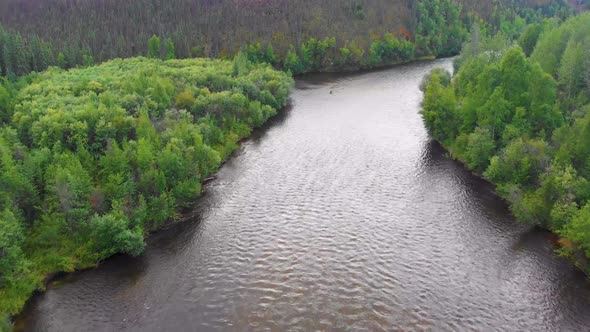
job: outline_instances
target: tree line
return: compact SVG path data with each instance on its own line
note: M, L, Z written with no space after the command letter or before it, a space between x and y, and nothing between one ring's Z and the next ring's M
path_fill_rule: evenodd
M455 0L426 0L408 4L363 0L335 2L291 1L244 2L237 14L234 1L168 1L164 7L154 7L160 0L124 1L10 1L0 2L0 20L9 27L0 29L0 180L0 328L8 324L7 315L15 314L48 273L91 266L115 253L140 254L146 233L173 219L200 194L200 183L237 147L237 141L265 121L284 105L293 82L287 73L274 70L272 66L294 74L316 71L367 68L408 61L425 56L456 55L474 22L478 27L456 64L468 68L481 57L503 54L507 45L499 38L484 37L491 34L515 35L531 23L518 42L535 58L543 58L542 68L561 78L554 94L551 81L535 67L526 66L520 73L538 85L519 101L518 110L551 104L552 95L558 100L548 113L540 112L530 130L548 135L566 120L558 118L556 109L573 108L581 102L580 86L589 76L576 65L586 46L582 38L566 45L561 40L570 35L553 20L543 21L547 9L522 8L511 2L495 2L491 14L501 18L499 25L467 12ZM468 114L479 129L457 124L452 130L443 125L447 120L458 121L457 109L477 104L459 103L461 97L450 94L451 79L443 74L431 76L441 81L439 89L429 93L429 127L441 141L463 130L473 142L483 141L483 151L498 151L498 145L489 148L489 135L497 142L507 131L516 135L529 127L505 130L500 120L509 117L508 110L478 122L476 110ZM206 15L188 23L164 19L181 13L185 15L203 10ZM545 58L553 45L562 45L569 67L561 65L561 53ZM148 58L116 59L97 66L95 62L141 54ZM463 86L466 96L477 82L474 78ZM552 15L568 16L569 12L558 6ZM454 111L446 113L435 110L441 103ZM520 54L514 50L510 61L520 64ZM514 91L503 88L511 96L497 95L512 101ZM193 44L195 34L209 38ZM217 56L223 60L205 60L202 56ZM479 158L483 155L475 150L466 154ZM486 166L483 161L474 161L479 170ZM495 45L492 53L481 45ZM253 19L240 16L255 12ZM319 8L312 17L309 8ZM478 101L485 101L488 96L483 93ZM571 167L581 167L577 158ZM185 30L196 23L197 30ZM562 98L561 92L575 99ZM268 27L277 27L271 35ZM228 30L237 33L231 39Z
M160 0L143 0L131 2L108 0L99 2L66 0L31 1L7 0L0 6L0 57L0 68L2 75L14 78L32 71L41 71L50 66L69 68L92 65L110 59L161 53L160 57L177 58L212 57L230 59L239 52L260 53L260 47L265 56L255 54L257 58L274 64L280 69L288 69L295 73L322 70L358 69L411 60L426 56L448 56L457 54L468 31L474 22L487 26L492 31L500 30L516 34L527 24L558 13L565 18L572 10L560 0L551 0L522 4L513 0L491 1L476 5L467 0L430 0L416 1L354 0L333 2L272 0L260 2L208 1L173 0L162 4Z
M438 68L426 77L423 87L425 94L422 113L427 127L433 137L449 149L453 157L462 161L471 169L479 173L496 185L497 192L510 203L511 210L518 220L552 230L561 236L561 254L573 258L576 264L588 271L588 266L583 258L590 258L590 38L590 14L585 13L562 22L558 19L549 19L527 26L515 44L505 35L486 36L475 30L455 64L456 74L451 78L451 74Z
M4 79L0 85L0 223L0 326L9 324L6 315L18 313L34 290L43 287L42 281L50 273L88 267L116 253L138 255L143 251L145 234L178 217L179 210L190 206L200 194L202 181L213 173L237 146L239 140L249 134L285 105L293 82L290 76L265 64L254 64L238 59L231 61L196 59L163 61L159 59L135 58L114 60L97 66L66 71L54 67L40 74L32 73L13 82Z

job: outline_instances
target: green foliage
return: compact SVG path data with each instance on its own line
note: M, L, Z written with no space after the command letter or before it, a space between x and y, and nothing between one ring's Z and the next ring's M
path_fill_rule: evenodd
M55 64L55 59L53 51L50 45L42 41L37 35L23 36L21 34L7 31L0 25L0 74L12 78L17 76L21 76L33 71L40 71L45 70L49 66Z
M513 214L521 221L553 230L564 237L562 253L571 257L581 250L590 258L590 144L590 90L588 86L588 53L590 29L590 13L572 18L560 25L551 20L526 27L518 42L525 50L502 41L505 37L486 38L481 36L479 30L475 29L455 65L457 74L449 81L448 75L437 69L425 78L423 89L425 93L423 108L424 121L432 136L450 149L455 157L464 161L469 168L481 173L497 186L498 193L510 203Z
M403 37L398 37L390 33L385 33L382 37L374 39L367 50L359 47L357 43L346 42L343 47L339 47L336 38L326 38L322 40L311 38L300 45L299 50L293 47L286 53L282 62L282 68L295 74L328 70L342 70L369 68L411 61L415 59L415 47L413 43ZM258 56L248 56L249 60L253 62L272 62ZM249 49L249 55L254 51ZM262 54L260 50L256 53Z
M5 208L0 214L0 251L3 255L0 255L0 287L6 287L18 282L18 276L23 272L22 270L27 268L28 264L21 247L24 240L24 226L21 220L9 209Z
M293 74L298 74L303 72L303 67L301 64L299 57L295 51L293 50L288 51L288 52L284 61L284 69L289 72Z
M12 97L11 95L4 85L3 85L0 80L0 123L9 121L10 110Z
M175 102L175 106L178 108L187 109L191 109L192 107L195 103L195 98L193 94L190 90L186 90L176 95L175 99L174 97Z
M179 209L188 206L200 193L202 180L213 173L245 137L285 105L293 82L287 74L273 70L271 64L295 74L317 71L368 68L409 61L425 56L449 56L458 53L471 18L455 0L429 0L419 2L414 11L416 26L399 27L377 27L364 37L334 29L336 37L312 38L328 34L307 28L317 20L308 20L292 40L279 32L272 34L272 40L255 37L232 39L208 26L210 41L194 35L189 39L187 26L177 25L184 33L158 29L163 36L174 36L175 41L147 35L148 29L133 30L133 37L109 31L78 29L59 20L60 26L68 27L68 35L44 35L57 44L57 49L35 35L24 35L0 28L0 74L9 78L0 80L0 329L10 329L8 316L19 311L30 294L41 286L45 274L90 266L115 253L139 255L144 248L144 235L176 217ZM474 28L465 50L456 62L457 74L453 81L449 72L438 69L426 78L422 87L426 94L422 113L429 131L467 165L494 180L513 205L514 214L528 222L554 227L587 251L583 209L590 195L587 179L590 175L590 123L589 106L590 82L588 17L575 18L560 26L552 20L528 29L519 41L526 52L508 46L528 21L540 23L541 13L496 6L493 22ZM369 31L378 19L363 1L350 1L353 20L342 21L344 25ZM146 52L140 45L148 39L147 58L120 59L93 67L94 62ZM174 60L179 57L212 55L228 58L235 54L233 61L196 59ZM551 15L557 13L563 18L569 14L557 7ZM190 11L210 15L224 10ZM487 37L486 31L501 31L494 37ZM241 47L244 40L262 41ZM38 20L54 14L45 10ZM116 2L123 5L142 6L131 2ZM50 4L46 0L30 11ZM43 27L41 33L57 30ZM93 1L76 4L93 6ZM89 20L99 17L94 10ZM526 58L530 54L540 65ZM555 146L545 144L549 137Z
M331 70L369 68L412 61L417 57L425 56L440 55L444 56L455 55L459 50L466 34L460 16L461 6L453 0L430 0L420 4L418 14L420 23L416 37L413 41L410 33L403 29L397 35L386 31L381 35L373 34L370 42L362 45L358 41L344 42L339 41L334 37L327 37L323 39L310 38L306 39L297 47L292 46L282 53L277 53L270 43L265 49L260 42L243 46L235 58L241 61L240 54L244 54L248 61L252 63L264 63L277 64L285 70L294 74ZM361 2L353 3L353 12L360 12L363 8Z
M558 71L559 83L561 87L568 99L572 98L576 92L581 91L585 84L584 79L584 49L582 44L574 40L570 40L567 45L562 57ZM587 42L588 46L590 46L590 42Z
M6 314L7 315L0 316L0 331L3 332L7 332L12 330L12 326L10 322L9 316Z
M205 52L202 46L194 46L196 47L192 47L189 54L189 57L194 58L200 57L204 57L205 56Z
M63 69L67 69L67 62L65 56L61 51L58 55L57 60L57 66Z
M572 48L577 43L584 43L587 50L588 42L587 36L590 36L590 27L588 23L588 14L582 14L567 21L559 27L555 27L544 32L539 39L536 47L531 56L532 59L540 63L543 70L553 75L558 74L562 56L569 44Z
M471 0L435 0L391 2L380 0L372 3L362 0L298 3L288 5L263 1L255 6L241 2L200 0L190 1L180 0L164 1L160 0L114 1L104 4L93 2L66 2L59 0L39 1L36 6L16 6L17 0L8 0L0 9L0 20L8 29L0 28L0 74L12 79L33 71L39 72L53 65L66 69L90 65L111 59L142 55L152 58L170 59L179 58L212 57L230 59L240 51L246 53L251 63L266 62L294 73L359 69L410 61L413 57L452 56L458 53L468 31L474 23L480 24L485 31L494 33L500 31L513 40L524 27L525 23L541 23L543 17L557 16L563 19L572 13L561 0L527 1L500 0L482 3ZM292 48L300 59L298 65L286 56ZM402 45L388 45L388 34L393 35ZM351 53L341 54L340 49L348 49Z
M487 167L496 148L492 133L487 128L483 129L478 127L473 133L469 134L468 139L467 147L465 151L465 160L469 168L479 172L483 171Z
M415 47L410 41L404 40L400 40L390 33L386 33L382 39L374 41L371 45L369 52L369 64L372 66L381 65L384 63L397 63L407 61L414 59Z
M534 23L536 24L531 24L526 27L523 32L518 39L518 43L521 47L527 56L530 56L534 50L534 49L541 34L544 30L545 26L540 23Z
M570 240L577 244L587 257L590 257L590 204L586 203L581 209L574 213L571 222L569 223L559 232L561 236Z
M544 141L534 140L527 140L519 137L510 142L497 156L494 156L490 165L484 175L493 182L501 185L512 184L531 187L540 179L540 175L544 173L548 167L549 158L547 152L547 145Z
M422 114L427 127L433 136L438 140L443 141L448 137L454 137L457 132L459 123L456 100L453 91L450 86L442 86L450 75L442 71L431 73L427 86L426 84L425 98L423 102L423 107Z
M419 87L422 92L425 92L427 87L435 75L437 77L440 84L444 87L450 86L452 77L451 73L444 69L440 67L435 67L431 72L424 76Z
M461 5L457 2L453 0L427 0L418 2L417 7L417 24L416 47L419 53L425 55L448 56L457 54L460 50L466 34L461 17Z
M91 235L93 243L93 249L100 258L105 258L117 253L124 253L136 256L142 253L145 246L143 239L143 231L141 227L137 227L130 229L130 223L125 216L117 216L110 214L99 216L97 215L90 219L90 223Z
M213 173L237 145L238 141L264 122L286 103L293 81L287 74L276 71L266 64L247 64L247 68L234 74L233 62L201 59L188 60L133 58L67 71L54 68L35 76L30 85L25 78L13 83L3 83L0 96L3 107L11 110L12 116L4 118L0 131L0 315L15 314L48 273L90 266L116 253L139 255L143 251L145 234L176 218L179 209L190 205L200 193L202 180Z
M174 43L173 43L172 39L168 38L166 39L165 48L165 60L167 60L176 59L176 55Z
M234 57L233 62L233 71L232 73L235 77L246 74L249 72L250 68L250 62L247 54L240 52Z
M161 54L161 44L160 39L158 36L154 35L149 39L148 44L148 48L147 57L150 58L160 58Z

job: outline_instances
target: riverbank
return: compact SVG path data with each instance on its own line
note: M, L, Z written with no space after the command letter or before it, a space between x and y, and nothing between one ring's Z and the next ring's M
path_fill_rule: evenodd
M111 256L102 258L99 262L88 262L83 265L77 262L74 270L69 270L53 271L49 272L39 271L30 276L32 283L38 285L33 292L44 292L49 285L62 277L69 272L86 270L95 268L104 260ZM392 62L378 66L359 69L350 68L337 71L330 69L323 71L319 73L346 73L383 70L389 68L415 62L424 61L434 61L435 57L423 57L415 60L400 62ZM249 137L249 133L242 136L236 136L233 141L228 142L224 147L217 149L226 155L218 167L221 167L231 156L232 152L236 150L243 141ZM182 221L182 217L167 220L164 224L160 225L152 229L148 229L149 233L153 233ZM312 75L315 73L304 73L295 77L301 77L307 75ZM22 308L26 306L26 301L20 307ZM271 116L264 121L264 123L273 117ZM11 320L12 320L19 315L14 315ZM210 179L209 175L204 181ZM112 253L114 255L120 253Z
M450 330L583 330L589 324L590 290L582 274L554 255L549 233L515 222L503 201L493 194L493 188L447 157L442 147L430 140L418 113L421 97L418 88L423 75L435 66L452 67L448 59L397 66L386 70L356 74L319 74L300 78L291 94L293 108L268 121L265 130L255 132L217 173L196 206L193 219L152 235L144 254L137 258L118 256L104 262L95 270L77 273L33 301L26 311L25 331L130 330L161 331L208 330L296 330L302 327L312 330L386 330L390 327Z
M502 36L475 36L465 47L457 62L458 71L453 75L442 70L435 70L425 79L422 115L426 126L434 139L443 144L453 157L464 163L467 167L495 185L497 194L509 203L513 214L519 221L553 231L561 237L559 254L571 259L576 266L588 273L587 260L590 256L590 237L587 231L590 218L590 157L585 138L588 134L590 90L581 76L590 69L582 56L573 58L572 54L582 54L584 39L590 25L590 15L585 13L553 26L546 26L532 47L527 48L521 37L517 46ZM552 38L559 35L570 42L555 46ZM522 35L530 37L530 32L541 26L531 24Z
M110 259L114 256L121 255L121 253L117 253L112 256L107 257L100 261L87 266L81 266L72 271L60 271L52 272L43 276L38 275L44 279L39 283L43 286L36 289L31 295L22 307L21 311L10 318L13 324L19 321L24 323L25 317L21 316L35 296L39 296L51 287L60 285L65 280L73 273L81 273L98 268L103 262ZM192 208L187 208L180 212L177 218L170 219L156 229L150 230L146 240L153 234L167 229L193 218L192 212ZM231 151L225 159L220 163L219 168L223 167L228 161L235 157L234 153L239 150L240 146L251 137L250 135L239 138L235 145L232 145ZM276 115L270 116L260 128L254 128L253 134L259 130L263 130L267 123L290 107L288 104L279 110ZM201 182L202 187L215 180L216 177L215 172ZM18 331L22 330L25 326L20 326L16 323L13 330ZM1 327L0 331L4 331Z
M544 227L543 225L535 225L543 230L550 232L554 237L552 241L556 248L556 253L555 254L565 258L574 266L587 276L590 279L590 261L586 256L584 252L578 248L569 240L560 236L558 233L548 227ZM487 178L482 174L470 168L466 161L455 155L450 147L447 146L442 142L435 140L447 153L447 157L459 163L473 175L484 181L494 187L495 194L509 206L512 206L513 202L509 200L498 191L498 185ZM523 221L515 217L519 222Z
M67 272L94 267L100 262L117 253L137 255L143 251L147 234L177 220L179 210L189 206L201 193L201 182L215 172L238 146L240 140L250 135L253 128L259 127L286 105L293 80L284 73L273 70L270 66L201 59L166 61L139 58L113 61L94 67L65 71L55 69L39 74L34 84L25 85L15 98L13 120L6 127L19 129L19 139L0 134L5 164L12 165L11 170L3 170L3 174L20 184L1 188L0 197L12 197L14 211L6 210L12 217L3 231L16 232L7 246L12 272L5 275L4 285L0 290L0 316L18 313L32 292L43 289L57 271ZM29 211L35 220L26 220L20 211ZM15 160L11 145L19 149L19 158ZM35 211L33 206L44 206L43 211Z
M420 56L415 58L404 60L396 60L388 61L375 65L358 65L340 66L336 66L326 67L318 70L300 73L293 76L296 78L300 78L309 75L325 73L345 74L350 73L358 73L382 70L397 66L418 62L425 61L433 61L439 59L448 58L452 58L458 54L453 55L445 56L438 58L434 55L426 56Z

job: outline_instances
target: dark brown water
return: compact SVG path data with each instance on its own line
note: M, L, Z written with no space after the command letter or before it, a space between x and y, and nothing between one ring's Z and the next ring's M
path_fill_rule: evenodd
M218 179L210 184L191 221L152 236L146 253L140 258L114 257L95 270L77 273L33 300L21 322L29 331L265 331L546 331L586 331L590 329L590 285L583 275L554 254L549 234L516 223L488 185L443 156L445 152L429 139L418 112L421 95L417 87L423 75L436 65L451 68L450 60L419 63L376 72L343 76L319 75L300 80L293 96L293 105L243 145L238 155L221 169Z

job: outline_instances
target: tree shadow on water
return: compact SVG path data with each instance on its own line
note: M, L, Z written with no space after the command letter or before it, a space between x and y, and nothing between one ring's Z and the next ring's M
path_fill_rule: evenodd
M271 130L275 129L280 128L285 125L285 124L289 118L294 107L294 102L290 99L287 104L287 105L280 109L275 116L272 117L266 122L261 127L254 129L250 137L245 139L243 143L250 143L255 145L259 145L262 140L266 137Z

